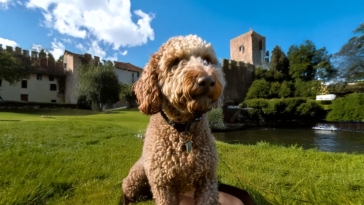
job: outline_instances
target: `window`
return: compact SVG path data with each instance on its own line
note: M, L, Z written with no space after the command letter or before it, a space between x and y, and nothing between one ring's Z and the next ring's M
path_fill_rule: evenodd
M239 52L242 52L243 54L244 50L244 46L240 45L242 46L239 46Z
M21 94L20 99L21 97L21 101L26 101L27 103L28 99L28 94Z
M57 85L55 84L50 84L50 90L52 91L56 91L57 89Z
M2 84L2 79L0 79L0 87Z
M37 75L37 80L42 80L42 75L38 74Z
M56 103L58 101L54 100L51 100L52 103Z
M139 78L139 74L140 75L138 71L137 73L137 78Z
M49 81L54 81L54 76L50 75L49 77Z
M27 80L22 80L22 88L27 88Z
M259 43L259 50L262 50L263 49L262 45L263 47L262 40L260 40Z

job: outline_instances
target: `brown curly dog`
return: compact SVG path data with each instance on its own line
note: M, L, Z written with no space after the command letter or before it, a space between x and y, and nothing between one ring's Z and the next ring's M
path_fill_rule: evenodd
M172 38L160 47L159 51L152 55L140 79L135 83L134 88L141 113L152 115L146 131L142 155L140 159L136 162L123 182L122 187L124 195L124 203L134 202L143 190L149 183L156 205L177 205L181 201L180 194L194 190L194 203L198 205L211 205L218 204L218 185L216 177L216 173L218 158L214 138L209 127L205 112L221 105L222 101L221 97L225 84L225 80L222 72L219 68L217 59L213 47L195 35L189 35L184 37L180 36Z

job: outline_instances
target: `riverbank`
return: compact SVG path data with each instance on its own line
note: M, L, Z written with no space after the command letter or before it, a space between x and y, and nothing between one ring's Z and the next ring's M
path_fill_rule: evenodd
M0 204L116 204L120 196L121 181L127 174L130 168L140 155L142 146L142 141L139 137L145 130L149 117L142 115L136 110L130 110L112 111L108 113L62 109L22 113L0 112L0 163L1 168L0 183ZM217 141L217 147L219 156L218 179L222 182L247 190L258 204L361 204L364 193L364 171L362 167L364 162L364 155L354 154L319 152L313 149L307 150L297 147L290 147L276 146L265 143L259 143L255 145L231 145ZM139 204L154 204L151 202L144 202Z

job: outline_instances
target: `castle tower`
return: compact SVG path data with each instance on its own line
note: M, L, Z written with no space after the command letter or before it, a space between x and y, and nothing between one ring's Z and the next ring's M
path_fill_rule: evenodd
M260 67L268 67L269 59L269 52L266 53L266 38L255 32L251 29L250 31L244 34L230 40L230 60L240 61L254 65Z

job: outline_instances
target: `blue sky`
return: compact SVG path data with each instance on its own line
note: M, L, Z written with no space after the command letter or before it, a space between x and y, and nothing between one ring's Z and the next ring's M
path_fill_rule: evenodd
M298 45L307 40L313 41L317 48L326 47L329 53L334 53L353 36L352 31L364 22L364 0L329 1L323 0L313 0L247 1L243 0L225 1L203 0L102 0L95 1L80 0L0 0L0 44L15 46L30 50L43 48L52 53L56 57L62 54L65 49L77 53L88 53L107 59L132 63L143 68L150 56L167 40L171 37L179 35L197 34L208 42L212 43L219 59L230 57L229 43L231 39L240 35L252 29L266 38L267 43L266 48L271 52L275 45L279 45L286 53L290 45Z

